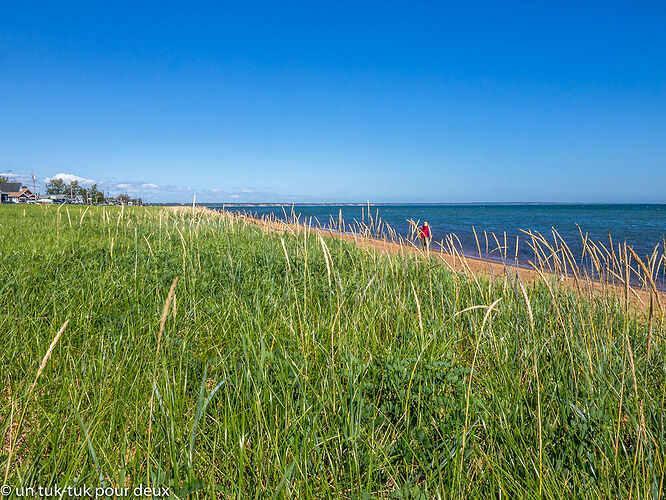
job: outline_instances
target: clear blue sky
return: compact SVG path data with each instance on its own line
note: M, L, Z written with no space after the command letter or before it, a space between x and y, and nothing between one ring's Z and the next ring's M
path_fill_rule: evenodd
M396 2L266 3L238 2L5 2L0 7L0 172L24 177L34 170L40 181L62 173L98 182L111 192L129 191L153 201L210 201L345 201L408 202L541 201L606 202L666 202L666 3L565 2L483 3Z

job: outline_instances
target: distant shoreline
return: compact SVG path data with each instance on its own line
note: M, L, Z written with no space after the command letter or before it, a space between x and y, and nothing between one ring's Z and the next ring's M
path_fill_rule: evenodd
M315 227L283 221L270 221L246 215L240 218L244 221L273 231L301 230L310 231L323 236L335 238L354 243L360 247L393 254L406 252L413 255L423 257L434 256L451 271L483 275L492 279L513 272L528 282L541 279L547 281L547 276L562 282L570 289L591 297L601 294L611 294L621 299L624 287L619 283L612 283L581 276L577 277L568 273L560 273L543 269L540 270L532 266L519 263L489 259L464 253L452 254L440 245L439 251L432 248L429 252L413 244L407 245L408 239L403 243L385 240L370 236L337 231L331 228ZM650 301L651 292L632 284L627 288L631 293L627 299L646 310ZM658 290L658 297L663 306L666 306L666 293L662 290ZM220 211L205 207L199 207L209 210Z

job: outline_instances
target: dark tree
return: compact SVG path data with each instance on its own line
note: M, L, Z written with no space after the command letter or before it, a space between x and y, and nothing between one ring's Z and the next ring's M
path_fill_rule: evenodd
M93 184L87 191L86 197L87 201L92 202L90 203L96 204L104 200L104 196L103 192L98 189L97 184Z
M84 195L85 193L81 191L85 189L80 186L78 181L74 180L72 180L66 190L66 192L71 195L75 196L80 195Z
M61 179L51 179L46 186L46 193L51 195L66 194L66 188L65 182Z

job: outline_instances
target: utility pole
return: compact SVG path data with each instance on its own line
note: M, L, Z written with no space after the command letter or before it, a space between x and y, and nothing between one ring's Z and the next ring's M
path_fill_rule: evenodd
M35 197L35 201L37 200L36 183L35 174L34 176L34 171L32 171L33 189L33 194Z

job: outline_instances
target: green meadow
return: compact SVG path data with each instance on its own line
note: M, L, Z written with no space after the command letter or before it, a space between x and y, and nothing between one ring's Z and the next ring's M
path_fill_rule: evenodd
M203 210L131 207L25 206L0 206L0 473L11 488L46 486L166 487L171 497L264 498L663 498L666 461L666 360L663 315L629 306L614 296L585 297L557 282L522 283L513 272L493 280L452 272L433 259L402 253L386 255L302 230L269 231L235 217Z

